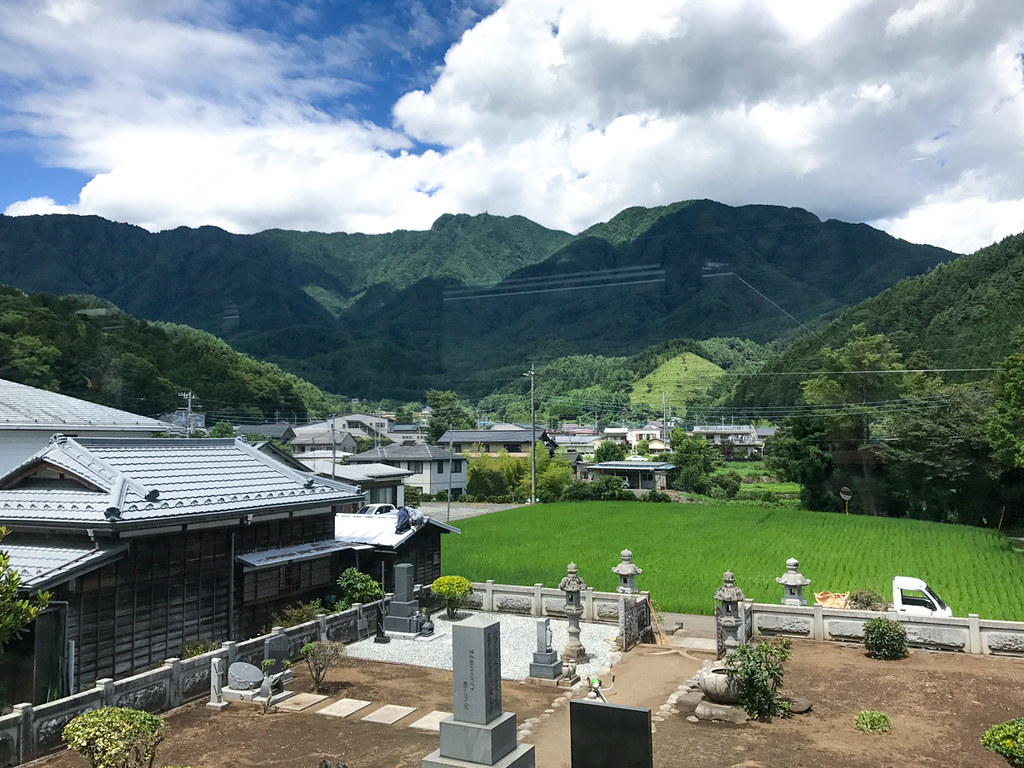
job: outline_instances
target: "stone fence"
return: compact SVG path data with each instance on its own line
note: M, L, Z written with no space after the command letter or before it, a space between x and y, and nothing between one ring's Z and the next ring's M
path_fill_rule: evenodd
M907 631L908 646L920 648L988 655L1024 655L1024 622L982 620L975 614L969 614L967 618L910 616L891 611L885 612L825 608L821 605L799 606L764 604L743 601L740 612L753 637L778 636L802 637L817 640L863 642L865 622L875 617L886 617L900 622Z
M320 616L316 620L287 628L275 627L270 634L239 642L224 642L218 650L187 659L169 658L158 668L120 680L98 679L94 688L41 705L16 704L11 714L0 717L0 768L16 766L62 746L62 730L69 721L83 712L105 706L129 707L156 713L170 710L182 704L209 694L211 659L218 657L225 660L225 667L236 661L245 661L260 667L268 647L282 648L287 641L289 659L298 658L302 647L309 642L328 640L348 643L370 636L375 630L377 606L389 600L390 595L383 600L365 604L354 604L348 611Z
M546 588L540 583L529 586L495 584L492 579L482 583L472 583L474 591L463 603L466 608L488 612L507 613L540 617L548 616L565 618L566 593L556 588ZM626 604L636 599L649 599L649 592L640 592L633 594L598 592L589 587L580 593L583 608L582 621L598 623L619 624Z

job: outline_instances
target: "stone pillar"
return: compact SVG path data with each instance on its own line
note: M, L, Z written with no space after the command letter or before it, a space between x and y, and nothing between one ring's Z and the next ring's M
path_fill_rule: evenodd
M718 602L715 609L717 644L717 655L720 659L726 656L729 651L733 650L745 641L740 638L744 621L740 614L740 602L747 600L741 590L736 586L734 574L728 570L723 576L723 585L714 593L714 600Z
M423 623L423 618L419 611L419 602L414 595L414 567L408 563L398 563L394 569L395 592L391 602L388 614L384 619L384 628L390 637L401 636L409 636L414 637L419 634Z
M533 655L533 660L529 668L529 677L550 680L556 680L562 676L562 663L558 658L558 653L552 647L552 636L549 618L537 619L536 627L537 637L537 648Z
M20 715L19 725L18 742L16 753L19 758L19 764L35 759L37 750L34 735L34 716L33 705L29 703L19 703L12 706L14 714Z
M535 764L534 747L516 743L516 714L502 711L501 692L500 621L480 616L474 616L452 626L453 660L453 714L440 723L440 748L423 759L422 768L464 768L466 764L492 766L499 768L532 768Z
M807 602L803 595L803 588L812 582L798 572L800 562L794 558L789 558L786 563L787 572L774 580L784 587L783 605L804 606Z
M223 676L223 660L219 658L215 657L211 659L210 676L210 701L206 704L205 708L220 711L228 707L228 702L223 701L222 674Z
M635 583L635 577L644 572L632 562L633 553L629 549L625 549L620 553L621 563L611 569L619 578L619 584L616 591L620 593L630 594L634 594L638 592Z
M568 630L569 638L561 657L563 663L585 663L588 659L586 650L579 640L580 632L579 620L583 612L580 596L581 591L587 589L587 585L578 575L577 564L570 562L567 567L567 576L562 579L558 588L566 593L565 613L569 623Z

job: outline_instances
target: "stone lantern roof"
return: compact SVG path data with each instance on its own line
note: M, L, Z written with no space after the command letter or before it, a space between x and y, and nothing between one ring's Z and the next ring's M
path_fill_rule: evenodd
M642 574L642 569L635 565L632 561L633 552L625 548L620 554L622 561L611 569L614 573L620 576L634 576Z
M588 587L578 575L578 568L574 562L570 562L567 567L567 574L560 582L558 586L559 589L566 592L579 592Z
M799 562L796 558L791 558L786 561L787 572L781 576L776 578L776 582L786 587L801 587L809 585L811 581L798 572Z
M723 602L738 602L746 599L744 593L735 585L735 575L730 571L726 571L723 576L723 585L714 593L714 599Z

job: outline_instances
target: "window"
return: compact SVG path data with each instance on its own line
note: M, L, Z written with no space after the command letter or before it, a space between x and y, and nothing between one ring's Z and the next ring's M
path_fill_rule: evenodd
M445 464L444 460L439 460L435 462L436 468L436 474L443 474L444 472Z
M462 460L452 460L452 474L462 473Z
M423 470L423 461L409 461L407 465L408 470L414 473L421 473Z
M521 444L508 444L505 449L510 453L516 453L521 452Z
M453 443L452 446L453 451L457 452L461 452L462 451L462 447L461 443Z

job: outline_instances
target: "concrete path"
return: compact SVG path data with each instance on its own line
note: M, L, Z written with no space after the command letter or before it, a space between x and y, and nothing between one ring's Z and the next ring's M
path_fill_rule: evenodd
M464 503L453 501L450 506L450 516L447 502L422 502L417 506L424 514L440 522L453 522L463 519L505 510L518 508L527 505L521 504Z

